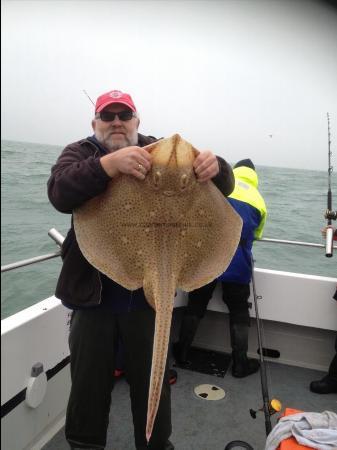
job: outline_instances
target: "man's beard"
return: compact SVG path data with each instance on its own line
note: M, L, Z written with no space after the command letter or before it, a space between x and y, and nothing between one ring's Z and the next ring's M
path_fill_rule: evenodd
M135 130L131 136L123 136L123 139L119 140L117 141L119 142L114 142L113 136L109 136L106 140L103 140L102 144L111 152L130 146L134 146L138 144L138 130Z

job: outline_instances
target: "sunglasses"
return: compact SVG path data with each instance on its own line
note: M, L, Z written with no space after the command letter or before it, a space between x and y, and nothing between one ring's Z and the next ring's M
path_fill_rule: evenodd
M137 114L130 110L127 110L119 112L103 111L101 112L96 114L96 118L100 118L103 122L110 122L114 121L116 116L117 116L119 120L123 121L127 121L131 120L134 116L135 118Z

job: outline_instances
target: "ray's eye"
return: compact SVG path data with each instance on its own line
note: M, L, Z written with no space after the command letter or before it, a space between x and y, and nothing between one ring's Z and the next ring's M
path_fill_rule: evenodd
M154 174L153 178L154 186L157 188L159 188L161 181L162 176L160 171L155 171Z
M180 186L181 190L183 190L187 187L188 179L187 175L185 174L184 173L181 177L180 182Z

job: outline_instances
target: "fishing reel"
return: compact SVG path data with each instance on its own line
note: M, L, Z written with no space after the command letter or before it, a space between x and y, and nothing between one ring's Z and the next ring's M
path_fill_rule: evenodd
M252 446L246 442L244 441L238 440L234 440L236 441L232 441L227 444L224 450L241 449L254 450ZM269 403L268 405L269 415L270 416L275 413L281 411L282 407L282 405L280 401L276 399L272 399ZM249 409L251 417L255 419L258 411L264 411L263 407L257 410Z
M270 416L276 413L281 411L282 407L282 406L281 402L277 399L273 399L269 402L268 407L269 414ZM260 411L264 412L264 408L262 407L257 410L256 411L252 409L249 410L250 414L253 419L256 419L256 414Z
M337 211L332 211L328 209L327 209L324 216L326 218L324 219L331 220L337 220Z

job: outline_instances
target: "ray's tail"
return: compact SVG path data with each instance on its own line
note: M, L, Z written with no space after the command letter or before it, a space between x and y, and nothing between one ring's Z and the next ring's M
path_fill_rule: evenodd
M170 290L165 290L166 295L162 302L156 298L156 313L154 337L151 373L148 398L148 404L146 430L146 438L148 443L150 440L160 401L163 381L165 371L168 349L174 300L175 288L172 286Z

